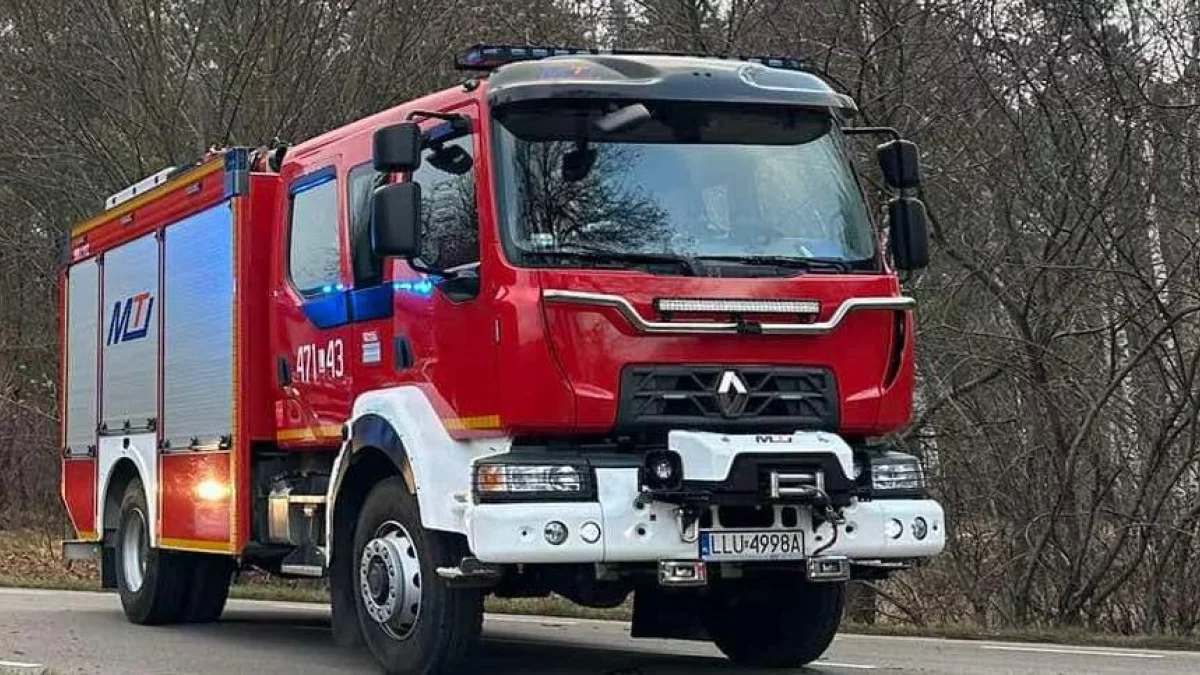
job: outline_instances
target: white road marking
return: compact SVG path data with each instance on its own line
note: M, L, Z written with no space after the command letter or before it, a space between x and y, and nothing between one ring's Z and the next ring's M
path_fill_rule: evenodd
M487 614L488 620L505 622L560 626L570 626L577 625L578 621L560 619L547 617L508 615Z
M1049 647L1023 646L980 646L983 650L1012 651L1082 655L1137 658L1159 659L1165 657L1161 654L1156 654L1132 652L1118 652L1103 650Z
M877 669L879 666L863 664L850 664L834 662L820 661L809 664L811 666L825 666L838 668L870 670Z
M0 668L13 668L28 669L43 668L42 664L28 663L9 661L0 661Z

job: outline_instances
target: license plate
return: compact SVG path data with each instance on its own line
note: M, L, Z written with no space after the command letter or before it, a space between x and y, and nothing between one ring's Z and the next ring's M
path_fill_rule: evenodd
M802 530L713 530L701 532L699 540L700 558L706 561L798 560L804 558L804 539Z

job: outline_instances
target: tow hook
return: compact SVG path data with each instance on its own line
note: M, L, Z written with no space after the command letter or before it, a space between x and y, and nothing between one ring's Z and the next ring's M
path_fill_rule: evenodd
M837 582L848 581L850 577L850 560L844 556L821 556L809 558L807 562L807 576L808 581L816 583Z
M679 507L676 511L681 542L690 544L698 541L699 535L699 522L700 514L699 510L684 506L686 507Z
M454 567L438 567L436 571L437 575L446 581L450 586L458 588L487 588L495 585L500 581L502 574L501 570L494 566L483 563L473 557L464 557L459 565Z
M659 562L659 582L662 587L694 587L707 585L707 568L705 562L696 560L664 560Z

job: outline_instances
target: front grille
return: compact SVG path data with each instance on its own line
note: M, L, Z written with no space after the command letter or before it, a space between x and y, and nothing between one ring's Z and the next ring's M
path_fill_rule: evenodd
M667 428L748 431L815 429L836 430L838 423L838 398L834 374L828 369L807 367L629 366L622 372L618 424L622 430L639 431Z

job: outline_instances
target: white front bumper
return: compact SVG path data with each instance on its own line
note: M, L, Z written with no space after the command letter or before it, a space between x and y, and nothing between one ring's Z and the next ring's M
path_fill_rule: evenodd
M464 521L472 553L484 563L581 563L650 561L698 558L698 543L684 541L674 504L655 502L639 509L634 506L639 493L638 468L597 468L597 502L557 503L544 502L465 505ZM842 511L847 521L840 526L836 542L821 555L850 557L853 561L924 558L941 552L945 544L944 511L936 501L925 499L880 499L853 503ZM839 437L827 434L794 434L800 442L758 444L754 436L729 436L674 432L670 444L684 459L684 476L724 479L735 456L741 452L777 452L781 454L811 451L829 452L829 443L844 445ZM828 522L814 530L804 507L798 524L803 531L808 553L828 543L834 531ZM569 538L559 546L548 543L544 535L545 525L553 520L567 525ZM913 534L913 521L920 516L928 525L928 534L920 541ZM601 536L592 544L583 538L585 524L598 526ZM888 537L888 522L894 519L902 524L899 537ZM716 452L701 453L700 445L709 445Z

